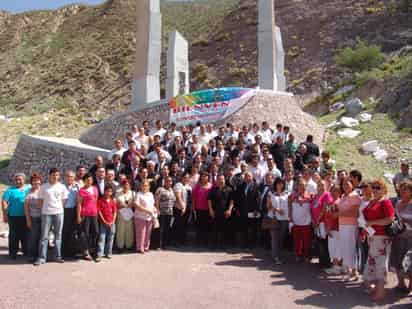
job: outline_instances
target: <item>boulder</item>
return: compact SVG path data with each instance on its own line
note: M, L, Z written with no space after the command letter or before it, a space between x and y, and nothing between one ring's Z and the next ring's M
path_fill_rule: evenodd
M375 153L374 151L374 156L377 161L386 161L387 157L388 159L388 154L386 150L382 149L378 149Z
M362 110L363 109L363 105L362 101L358 98L355 98L345 102L345 105L346 115L350 117L354 117L358 115Z
M326 128L329 129L336 128L341 126L341 123L338 121L336 120L332 122L327 125Z
M352 91L355 87L354 85L346 85L342 87L337 90L335 94L337 96L346 94Z
M337 132L338 136L342 138L347 138L351 139L357 137L361 132L362 131L355 130L348 128L344 128L346 129L342 129Z
M334 104L329 107L329 112L335 112L344 108L345 106L345 104L344 103L339 101L339 102L334 103Z
M361 123L363 123L370 122L372 119L372 115L368 113L362 113L360 114L359 114L358 118Z
M350 128L354 127L359 126L359 121L357 119L350 117L342 117L340 120L340 121L344 127L349 128Z
M371 153L375 153L379 148L378 141L376 140L372 140L370 141L364 142L362 145L362 149L363 153L367 154Z

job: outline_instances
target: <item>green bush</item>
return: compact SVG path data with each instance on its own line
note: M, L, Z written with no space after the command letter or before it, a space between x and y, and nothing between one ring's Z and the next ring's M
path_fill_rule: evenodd
M348 47L342 50L336 57L336 62L338 66L349 69L354 72L360 72L365 70L369 70L381 64L385 59L384 55L381 51L380 47L376 45L369 45L365 42L360 39L354 49Z

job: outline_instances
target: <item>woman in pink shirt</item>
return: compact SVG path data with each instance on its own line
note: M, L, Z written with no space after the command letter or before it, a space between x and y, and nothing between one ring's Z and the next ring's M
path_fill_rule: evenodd
M339 223L339 241L340 253L342 257L342 264L344 268L344 272L346 273L348 281L356 281L358 278L356 271L356 245L358 237L358 222L359 208L361 203L361 199L358 194L354 191L354 187L349 178L346 178L342 184L343 195L338 205L339 215L338 219Z
M192 202L195 220L196 220L196 238L197 244L206 245L208 244L209 220L208 195L212 187L211 183L209 181L209 174L206 172L202 172L200 175L198 184L194 187L192 195Z
M332 203L332 198L331 193L326 191L326 186L324 180L317 181L317 193L313 197L311 205L311 211L313 224L315 228L316 233L316 240L319 245L319 264L322 268L326 268L330 266L330 259L328 253L328 242L327 238L325 225L323 217L321 215L326 205Z
M78 192L77 217L77 223L81 225L81 229L85 236L84 259L90 261L92 260L91 253L92 251L96 251L96 246L98 234L98 210L97 206L98 196L98 191L97 187L93 186L93 176L90 174L88 174L83 177L84 185Z

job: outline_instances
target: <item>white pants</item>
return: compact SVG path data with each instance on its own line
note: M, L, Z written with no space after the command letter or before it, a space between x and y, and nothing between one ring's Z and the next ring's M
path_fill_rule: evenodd
M358 225L339 225L339 248L343 266L347 268L355 269L357 264L356 263L356 259L357 255L356 251L356 247L358 235Z
M340 250L339 235L339 231L330 231L330 235L328 238L328 246L329 254L331 259L340 259L341 257Z

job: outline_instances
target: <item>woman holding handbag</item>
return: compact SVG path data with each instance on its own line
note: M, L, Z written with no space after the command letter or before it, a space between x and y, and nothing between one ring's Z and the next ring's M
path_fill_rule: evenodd
M288 194L285 191L285 181L279 177L275 179L274 185L274 191L268 193L269 197L266 201L266 207L268 211L267 216L272 219L276 219L276 223L270 231L271 241L271 251L273 262L274 260L275 265L281 265L280 252L282 246L288 234L289 224Z
M373 200L364 208L363 213L366 223L366 227L371 228L368 236L369 250L367 263L363 275L365 283L370 289L371 293L371 299L374 301L383 301L385 296L385 290L384 286L387 269L388 256L390 251L391 243L391 237L386 235L385 227L393 222L395 214L391 201L385 197L387 193L387 187L385 182L381 179L372 182Z
M128 179L121 182L121 188L116 194L116 200L118 212L117 216L116 227L116 245L118 250L122 251L125 249L132 249L134 242L135 231L133 217L133 201L135 198L135 192L131 190L131 185Z
M396 269L398 281L397 290L404 293L412 293L412 180L405 180L400 183L399 188L400 199L396 205L395 211L400 223L406 227L404 232L394 237L392 245L390 262L391 266ZM408 278L409 282L408 287L406 286L405 279Z

